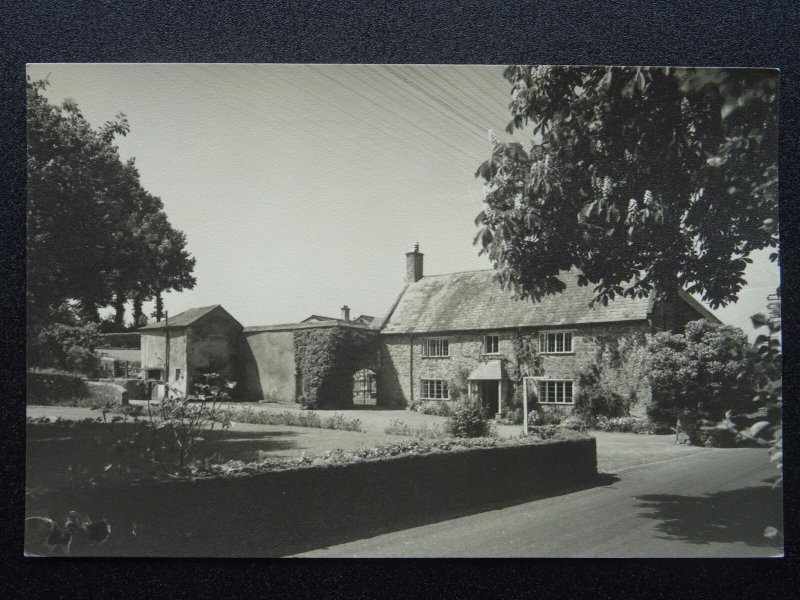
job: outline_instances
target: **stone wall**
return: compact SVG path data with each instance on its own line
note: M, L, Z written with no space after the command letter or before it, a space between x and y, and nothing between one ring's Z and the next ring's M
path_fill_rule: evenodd
M244 333L241 339L239 354L241 360L238 386L242 399L257 401L265 400L289 403L295 403L295 363L294 334L293 330L274 331L265 330Z
M453 391L453 382L463 381L482 361L503 359L510 376L516 361L512 339L519 334L538 349L538 329L451 333L441 335L449 340L449 357L422 357L424 339L428 337L440 337L435 334L411 337L406 335L383 335L381 341L381 367L378 389L380 402L387 405L408 406L420 398L420 379L425 378L443 378L449 380ZM579 393L580 374L595 364L601 367L601 380L623 396L636 398L635 414L644 414L644 404L649 400L650 390L641 368L649 326L643 323L623 323L547 329L573 331L573 353L561 355L540 354L542 367L538 373L530 372L526 374L555 379L573 379L575 393ZM499 355L487 355L483 353L484 336L488 334L499 335ZM509 388L508 398L513 394Z

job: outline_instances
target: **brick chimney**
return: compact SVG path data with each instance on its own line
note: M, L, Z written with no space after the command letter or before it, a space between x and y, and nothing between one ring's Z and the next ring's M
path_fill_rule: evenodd
M341 320L345 322L350 322L350 308L346 305L345 305L341 307Z
M423 254L419 252L419 244L416 242L413 252L406 253L406 262L407 266L406 273L406 283L413 283L419 281L423 276Z

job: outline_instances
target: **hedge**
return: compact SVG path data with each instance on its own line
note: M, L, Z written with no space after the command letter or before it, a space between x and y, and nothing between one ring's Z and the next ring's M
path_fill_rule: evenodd
M104 381L86 381L88 395L92 400L94 405L99 406L107 404L116 405L128 405L129 393L125 388L112 382Z
M83 376L71 373L53 370L29 370L26 375L27 389L26 400L28 404L50 404L57 401L80 400L87 396L86 382Z
M57 514L74 509L97 519L104 517L115 524L108 543L94 549L95 555L122 556L164 556L271 557L288 555L385 532L404 529L504 505L516 504L558 491L593 485L597 476L595 439L582 436L574 440L440 450L335 464L305 464L261 473L179 480L144 481L128 485L104 483L79 490L64 490L39 496L28 492L27 511L43 511Z

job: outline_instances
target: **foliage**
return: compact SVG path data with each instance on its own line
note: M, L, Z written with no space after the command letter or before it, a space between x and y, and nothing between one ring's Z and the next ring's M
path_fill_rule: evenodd
M534 377L542 374L542 358L539 354L535 343L524 337L519 332L511 339L514 358L510 372L510 377L512 381L519 390L521 395L521 385L524 377L529 376Z
M531 425L532 426L559 425L562 421L564 417L562 414L554 410L538 409L529 410L528 417L529 430Z
M532 127L533 141L527 150L518 142L504 143L492 133L492 155L475 173L489 184L484 207L475 220L479 228L476 240L498 270L498 280L524 298L538 299L565 289L558 272L577 267L579 285L595 284L595 300L604 304L618 296L642 297L654 289L658 297L668 296L681 287L698 294L714 308L735 301L744 283L743 274L753 251L778 245L777 200L777 73L762 70L686 69L643 67L549 67L509 66L503 75L511 83L511 133Z
M414 403L411 407L411 410L426 415L447 417L451 415L453 411L451 403L444 401L437 401L422 401Z
M454 366L452 372L447 379L450 398L455 401L462 399L466 399L468 395L468 387L469 383L468 378L470 374L470 369L463 364ZM439 416L449 416L449 412ZM432 413L424 413L427 414L434 414Z
M360 419L347 419L344 415L337 413L323 418L314 412L295 413L290 411L276 412L245 407L231 411L230 418L234 422L253 424L280 425L351 431L362 431Z
M656 425L644 419L628 416L624 416L609 418L601 416L595 420L594 427L602 431L611 432L628 432L642 434L651 434L656 433Z
M529 426L528 431L528 436L543 440L549 440L561 437L562 433L565 430L557 425L559 424L544 424L542 425Z
M584 431L589 428L592 422L578 415L571 415L561 421L560 426L564 428L579 431Z
M782 361L780 312L775 320L761 313L750 317L755 329L766 329L767 333L758 335L752 347L754 366L756 391L748 405L741 407L732 406L716 424L706 422L704 429L710 432L721 431L733 434L738 442L754 444L770 449L770 460L776 463L779 475L776 485L782 484L783 463L782 458Z
M303 392L302 397L297 399L306 407L315 408L353 407L353 374L373 360L377 338L377 332L346 327L330 327L325 328L298 330L294 333L295 358L298 372L302 378Z
M85 379L81 376L71 372L65 372L52 369L31 369L26 372L27 403L47 405L63 402L78 402L87 396Z
M579 376L579 392L575 400L574 410L576 414L589 421L601 416L613 418L627 415L633 402L623 397L615 391L601 379L600 369L596 364L592 364L581 372Z
M513 425L523 424L523 410L521 406L514 408L508 405L504 405L502 410L500 422L503 424Z
M76 372L88 376L93 376L99 374L100 364L99 359L93 352L94 348L98 341L98 327L95 323L79 324L76 319L66 323L55 323L41 327L33 338L29 338L28 355L29 364L44 368L59 369L71 372Z
M423 425L413 426L401 420L394 420L384 429L384 433L391 435L397 435L413 437L424 439L437 438L443 438L448 437L448 434L442 426L438 424L421 423Z
M483 409L477 403L467 402L463 402L456 405L453 409L453 413L447 420L445 424L445 429L448 434L454 437L467 438L483 437L489 435L491 431L491 426L488 420L485 418Z
M140 423L135 416L137 426L127 435L123 435L111 446L114 459L107 469L130 471L132 467L140 468L150 466L170 475L186 474L194 462L212 460L214 452L209 449L201 457L198 450L199 444L228 429L231 424L231 412L223 406L230 399L229 392L236 384L221 381L217 374L210 373L203 376L203 382L195 385L195 395L185 397L172 388L158 403L147 401L145 417Z
M677 427L686 429L686 433L692 438L694 425L698 418L718 421L727 409L738 411L746 407L753 394L754 375L752 358L746 336L740 329L703 320L689 322L683 334L660 332L651 337L646 362L646 370L653 392L651 403L648 407L648 415L656 423L688 421ZM696 438L689 441L696 443Z
M131 130L123 114L93 130L73 99L56 106L44 97L48 82L28 80L27 85L27 187L28 191L27 236L27 294L28 338L33 339L41 328L58 321L57 314L62 303L71 300L77 302L83 319L99 322L98 308L113 304L118 311L117 325L122 326L120 312L130 296L141 302L161 290L191 288L195 282L191 274L195 262L185 249L185 237L168 223L161 200L144 191L133 160L123 163L114 140Z

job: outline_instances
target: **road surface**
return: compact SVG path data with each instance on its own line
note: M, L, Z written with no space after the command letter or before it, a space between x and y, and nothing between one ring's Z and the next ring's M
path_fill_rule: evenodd
M781 542L763 537L766 525L781 529L781 490L770 488L776 472L764 449L728 449L699 452L619 469L598 487L356 541L303 553L303 557L769 557L782 555Z

